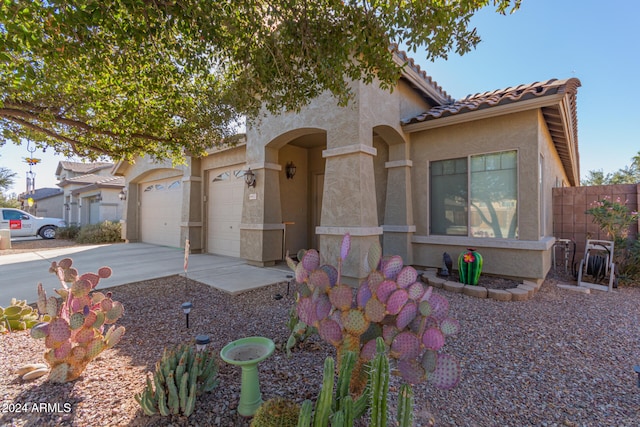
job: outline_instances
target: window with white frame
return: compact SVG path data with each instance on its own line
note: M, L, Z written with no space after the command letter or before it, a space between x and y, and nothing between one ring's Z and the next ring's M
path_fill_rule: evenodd
M431 162L430 167L430 234L514 239L518 237L518 216L517 203L518 199L517 182L517 151L513 150Z

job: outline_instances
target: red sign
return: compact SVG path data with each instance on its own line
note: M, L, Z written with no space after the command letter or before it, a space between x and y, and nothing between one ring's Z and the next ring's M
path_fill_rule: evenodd
M18 230L22 228L22 224L21 220L10 220L10 229L13 230Z

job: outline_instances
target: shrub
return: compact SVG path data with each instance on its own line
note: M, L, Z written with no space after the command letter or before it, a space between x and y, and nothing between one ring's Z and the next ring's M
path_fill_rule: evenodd
M81 227L75 239L77 243L114 243L122 241L121 234L121 225L119 222L105 221L103 223L87 225Z
M60 239L75 240L80 230L80 227L76 225L72 225L65 227L61 227L56 230L56 238Z

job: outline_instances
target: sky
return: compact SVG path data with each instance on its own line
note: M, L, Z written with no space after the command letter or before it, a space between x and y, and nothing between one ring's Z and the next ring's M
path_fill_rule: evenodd
M591 0L524 0L521 8L513 14L502 16L489 7L479 11L472 21L483 40L475 50L463 56L451 53L447 60L440 59L430 63L420 51L409 53L433 79L449 94L457 100L471 94L552 79L578 78L582 83L577 96L580 173L583 179L592 171L614 172L631 164L633 158L640 150L640 115L637 108L640 97L640 50L637 33L637 20L640 15L640 3L633 0L613 0L606 2ZM25 179L29 166L22 160L29 155L26 146L16 146L9 143L0 148L0 165L8 168L17 173L15 185L8 193L25 191ZM36 187L56 187L55 171L58 162L67 158L54 155L52 150L38 150L32 155L43 162L31 169L36 172Z

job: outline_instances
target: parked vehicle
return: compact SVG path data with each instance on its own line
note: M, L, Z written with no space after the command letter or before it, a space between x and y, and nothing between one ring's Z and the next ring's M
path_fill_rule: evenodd
M36 217L22 210L11 208L0 208L0 228L10 229L11 233L11 237L17 237L40 236L44 239L51 239L55 238L57 228L66 226L65 220L58 218Z

